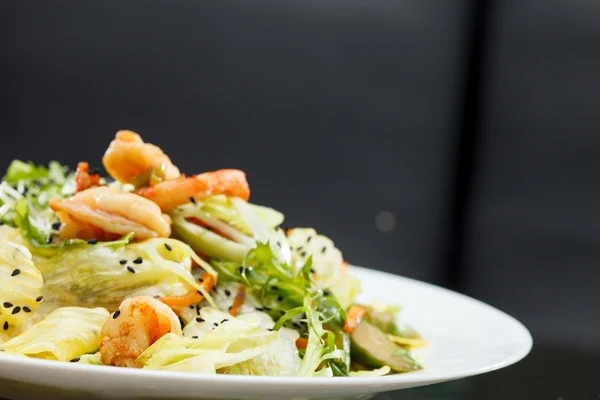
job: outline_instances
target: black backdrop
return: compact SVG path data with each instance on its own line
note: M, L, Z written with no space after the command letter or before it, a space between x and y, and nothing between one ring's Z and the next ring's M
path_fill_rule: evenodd
M255 201L284 211L289 225L310 225L334 238L351 262L452 287L489 302L521 318L532 331L538 348L551 348L557 343L572 343L574 352L600 353L599 291L600 231L599 214L600 121L597 110L600 103L600 3L586 0L472 1L404 0L158 1L4 1L0 3L0 98L1 166L18 157L42 163L55 158L72 165L83 159L99 165L101 154L117 129L132 129L163 148L188 173L228 167L247 170ZM385 209L395 216L394 230L381 232L374 218Z

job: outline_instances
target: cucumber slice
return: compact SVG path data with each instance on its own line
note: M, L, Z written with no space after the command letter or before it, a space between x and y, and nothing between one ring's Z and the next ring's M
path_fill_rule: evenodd
M354 330L351 334L351 354L353 359L361 363L374 368L378 368L388 365L394 372L407 372L420 370L421 366L411 357L409 351L397 345L388 338L387 335L378 328L367 321L363 320Z

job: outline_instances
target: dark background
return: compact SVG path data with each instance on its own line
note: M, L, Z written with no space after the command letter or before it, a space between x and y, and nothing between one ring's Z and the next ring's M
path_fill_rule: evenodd
M243 0L49 1L5 0L0 3L0 167L5 168L14 157L42 163L54 158L73 166L82 159L99 166L102 153L117 130L130 128L164 149L184 172L193 173L222 168L245 169L253 191L252 200L284 211L289 226L308 225L334 238L351 262L436 283L482 299L521 319L531 330L535 341L533 353L518 365L496 373L449 384L384 395L380 398L431 399L600 399L600 241L600 116L600 2L589 0L444 1L440 0ZM393 213L396 226L390 231L380 231L374 220L383 210Z

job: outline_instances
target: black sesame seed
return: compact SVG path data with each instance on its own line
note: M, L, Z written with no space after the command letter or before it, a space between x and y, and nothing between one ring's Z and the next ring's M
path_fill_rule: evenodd
M45 244L50 244L52 241L52 235L48 235L46 238L45 242L47 243Z
M127 262L127 260L125 259L123 259L118 262L122 265L125 265Z
M42 301L43 300L43 296L40 296L36 298L36 302L38 302L38 303Z
M200 317L196 317L195 320L200 323L205 321L204 319Z
M89 240L88 239L87 243L93 245L98 243L98 239L94 238Z
M135 274L136 271L135 270L132 266L127 266L127 270L130 272Z
M303 248L303 246L298 246L296 250L299 251L301 251Z
M308 244L311 240L312 238L312 236L308 236L306 243Z
M325 246L321 249L321 253L324 254L325 254L325 253L327 249L327 247Z
M25 306L24 305L23 310L24 312L29 313L32 311L29 307Z
M280 303L281 302L283 301L283 297L282 296L278 296L277 299Z
M255 310L258 311L264 311L264 308L262 307L256 307Z
M19 270L21 269L16 269L12 271L11 276L14 276L12 277L19 275L21 271Z
M222 324L229 321L226 317L225 319L224 319L219 323Z
M120 309L116 309L112 317L114 319L118 318L120 314Z
M314 274L315 273L317 272L313 269L315 268L311 268L310 271L310 272Z
M275 329L270 328L266 330L270 331L273 331Z
M224 292L227 297L231 296L231 291L226 289Z
M196 204L197 204L195 198L192 196L190 196L189 199L191 203Z
M196 314L199 315L199 313L200 309L198 304L197 303L195 307L196 311Z
M195 335L190 338L194 339L198 339L198 336Z
M80 358L78 357L76 358L75 358L69 361L72 363L74 363L80 361Z
M5 321L3 325L3 328L5 331L8 330L9 326L8 321Z
M195 307L193 304L189 306L190 309L194 309Z
M56 222L51 225L52 229L56 230L60 229L61 225L61 222Z
M14 315L20 312L21 311L21 307L17 306L13 308L12 313Z
M282 247L280 242L278 240L276 243L279 249L280 248Z
M201 277L199 277L198 280L200 283L204 282L204 279Z
M172 251L172 248L169 244L165 243L164 244L165 248L169 251Z
M213 324L216 328L219 324L215 322L214 324L213 322Z
M331 292L330 291L326 289L326 290L323 291L323 295L327 296L331 295Z
M143 260L142 257L138 257L132 261L134 262L132 263L137 264L142 264Z
M301 257L305 257L307 253L305 252L307 251L302 251L301 253Z
M9 302L4 302L3 305L4 308L12 308L13 306L13 304Z

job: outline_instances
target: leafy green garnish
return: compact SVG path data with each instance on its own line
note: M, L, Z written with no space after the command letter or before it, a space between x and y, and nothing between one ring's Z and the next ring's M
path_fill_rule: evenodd
M213 266L218 270L221 279L241 282L256 296L265 307L265 311L277 320L275 329L279 329L295 317L301 316L307 327L308 345L303 357L299 375L309 376L328 367L337 375L348 375L348 350L336 345L336 332L340 331L346 316L345 311L339 304L331 293L318 289L310 277L312 258L308 259L302 269L298 270L286 264L280 263L269 245L259 242L256 247L249 252L241 267L234 262L212 261Z
M74 173L69 171L69 168L55 161L51 161L47 167L37 166L31 162L27 163L15 159L10 165L0 185L0 222L14 227L18 227L33 246L41 246L48 242L49 236L57 230L52 228L52 224L58 222L56 215L48 206L49 201L54 198L67 198L75 192L75 184Z

